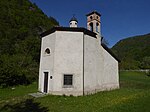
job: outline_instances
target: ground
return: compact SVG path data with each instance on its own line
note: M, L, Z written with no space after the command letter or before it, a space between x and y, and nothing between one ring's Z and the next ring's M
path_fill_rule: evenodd
M49 95L44 97L38 98L34 98L28 95L28 93L36 92L37 90L37 83L33 83L32 85L26 86L21 86L15 87L15 89L10 88L4 89L0 89L0 112L128 112L150 112L150 107L149 109L150 103L150 77L141 72L120 72L120 82L121 88L117 90L102 92L100 92L96 94L85 96L75 97L71 96L67 97L68 96L55 96Z

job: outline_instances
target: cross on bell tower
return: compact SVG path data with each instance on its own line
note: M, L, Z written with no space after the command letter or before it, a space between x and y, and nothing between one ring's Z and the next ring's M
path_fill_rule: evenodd
M86 15L87 17L87 29L96 33L100 35L101 37L101 26L100 28L101 24L100 19L101 14L100 14L96 11L94 11Z

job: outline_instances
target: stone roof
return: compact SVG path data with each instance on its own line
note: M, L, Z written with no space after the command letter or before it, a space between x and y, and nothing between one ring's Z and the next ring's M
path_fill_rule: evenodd
M101 46L113 57L119 62L121 62L119 58L113 53L111 49L106 46L106 45L102 43Z
M70 20L69 22L74 21L78 22L78 21L75 17L74 15Z
M94 13L100 16L102 15L96 11L94 11L86 15L87 16L94 14Z
M55 27L51 28L51 29L46 31L39 35L42 37L43 37L52 33L56 31L65 31L78 32L83 32L83 33L91 36L95 38L98 38L96 36L97 34L91 31L81 27Z

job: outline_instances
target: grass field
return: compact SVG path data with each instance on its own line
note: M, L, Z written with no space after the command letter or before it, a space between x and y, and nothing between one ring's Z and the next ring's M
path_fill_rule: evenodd
M111 91L101 92L98 93L93 95L76 97L70 96L71 97L63 96L54 96L50 95L40 98L31 98L33 97L26 95L29 93L38 91L37 90L37 83L33 83L32 85L26 86L21 86L17 87L13 90L10 88L4 89L0 89L0 112L150 112L150 77L146 76L144 73L138 72L120 72L120 89Z

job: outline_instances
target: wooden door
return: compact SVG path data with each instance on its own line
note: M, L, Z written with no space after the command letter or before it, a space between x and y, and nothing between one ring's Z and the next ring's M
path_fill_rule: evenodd
M48 72L44 72L44 92L47 93L48 91Z

